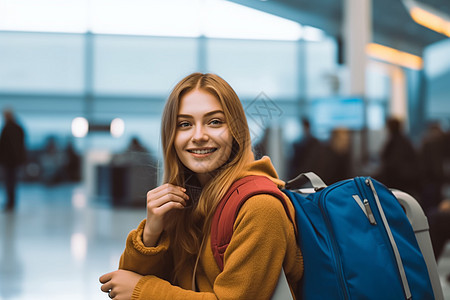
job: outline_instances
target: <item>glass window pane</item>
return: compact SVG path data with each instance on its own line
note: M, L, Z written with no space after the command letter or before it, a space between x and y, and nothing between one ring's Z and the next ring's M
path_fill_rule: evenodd
M229 82L236 91L240 97L250 100L256 97L263 91L270 99L277 99L294 100L298 94L298 63L297 42L288 42L252 40L207 39L207 67L208 71L219 75Z
M41 93L45 92L58 93L78 93L82 92L84 84L84 36L73 34L58 34L24 33L4 32L0 34L0 89L6 92L34 92Z
M391 69L390 65L384 63L371 61L367 64L366 79L366 94L369 99L374 100L378 100L387 101L390 97L391 90L390 85L390 77Z
M111 36L101 35L95 36L94 49L94 91L99 94L150 94L167 96L170 90L177 81L186 75L197 70L197 40L189 38L168 38L125 36Z
M70 32L79 33L86 32L87 28L88 4L88 0L0 0L0 30L34 31L45 32Z
M180 36L195 37L200 35L200 13L203 3L199 0L168 0L164 1L148 0L92 0L90 7L92 16L90 22L90 26L93 33L111 33L165 36Z
M337 53L336 55L337 49L335 41L331 37L318 42L305 42L305 62L306 84L306 94L308 98L325 97L335 94L333 80L338 78Z

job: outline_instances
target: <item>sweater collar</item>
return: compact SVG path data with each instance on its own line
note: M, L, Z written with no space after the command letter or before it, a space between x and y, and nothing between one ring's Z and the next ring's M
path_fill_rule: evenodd
M252 175L266 176L267 177L276 184L279 188L283 188L285 186L285 182L280 179L279 178L277 173L269 157L265 156L261 158L261 159L253 161L254 162L249 163L243 174L244 175L240 177L244 177Z

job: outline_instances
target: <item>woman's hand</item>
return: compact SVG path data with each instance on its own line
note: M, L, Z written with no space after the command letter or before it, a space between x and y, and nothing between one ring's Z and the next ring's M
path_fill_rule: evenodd
M143 276L133 272L125 270L119 270L102 275L99 279L102 284L101 289L103 292L108 293L109 298L116 300L130 300L132 296L133 291L135 287L138 282Z
M164 215L173 209L182 209L186 206L186 202L189 198L185 188L166 183L152 190L147 193L147 217L143 235L143 242L145 246L150 247L155 246L164 228Z

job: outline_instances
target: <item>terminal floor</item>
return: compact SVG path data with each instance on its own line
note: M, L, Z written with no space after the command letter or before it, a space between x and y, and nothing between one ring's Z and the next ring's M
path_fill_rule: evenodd
M19 188L17 209L13 212L0 211L0 300L38 300L81 299L85 300L108 299L107 295L100 291L99 276L117 268L119 257L123 250L127 233L134 228L145 216L145 209L113 209L107 203L88 199L82 185L74 184L67 184L49 187L38 184L21 184ZM444 257L437 263L446 300L450 300L450 285L445 280L446 275L450 273L450 245ZM3 188L0 187L0 209L4 203Z

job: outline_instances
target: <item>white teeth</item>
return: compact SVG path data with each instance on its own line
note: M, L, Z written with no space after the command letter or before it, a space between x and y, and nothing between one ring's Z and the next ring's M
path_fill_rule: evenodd
M211 153L215 151L215 149L207 149L203 150L188 150L191 152L197 154L206 154Z

